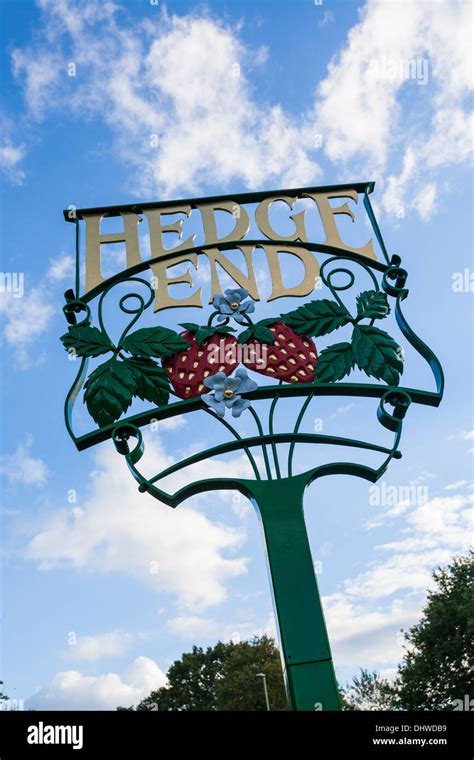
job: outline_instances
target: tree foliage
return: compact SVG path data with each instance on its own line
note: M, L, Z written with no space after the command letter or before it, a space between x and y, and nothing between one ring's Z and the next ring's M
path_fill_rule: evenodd
M455 558L451 564L434 572L435 587L428 591L427 601L420 621L404 634L407 644L402 662L399 666L396 678L392 684L375 672L364 670L342 689L344 710L452 710L459 709L474 696L474 656L472 643L474 639L474 565L472 553Z
M340 690L343 710L454 710L474 697L474 657L472 643L474 639L474 565L472 553L455 558L451 564L432 573L435 586L429 592L420 622L404 634L407 644L404 656L393 682L365 668ZM194 646L192 652L186 653L172 664L167 674L168 684L152 693L137 706L137 710L225 710L230 711L266 709L262 679L256 675L261 672L266 674L271 710L286 710L287 706L279 654L273 639L264 636L236 644L220 642L206 649Z
M192 652L184 654L170 666L167 674L168 684L153 692L135 708L140 711L167 710L218 711L267 710L262 680L256 673L265 672L271 710L287 710L283 678L279 654L273 639L265 636L238 643L219 643L206 649L194 645Z
M394 709L396 704L396 689L387 679L383 678L375 671L371 672L365 669L360 669L360 675L354 677L351 684L340 688L343 709L361 711L388 710Z
M398 695L398 702L401 709L433 710L452 710L455 700L464 700L465 696L474 697L474 565L472 553L458 557L449 566L432 573L437 586L428 592L428 598L421 620L405 634L408 645L404 660L399 668L396 684Z

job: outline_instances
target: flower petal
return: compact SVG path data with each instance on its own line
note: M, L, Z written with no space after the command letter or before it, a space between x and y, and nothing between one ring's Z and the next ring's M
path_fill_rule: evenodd
M208 393L201 396L205 403L213 409L219 417L224 417L225 413L225 405L223 401L217 401L213 393Z
M232 288L233 289L228 289L224 290L226 299L229 304L233 302L240 303L246 296L248 292L241 288L236 289Z
M250 406L250 401L246 399L239 397L238 401L232 406L232 413L233 417L240 417L243 411Z
M239 309L240 313L253 313L255 310L255 306L254 302L249 300L241 304L240 303Z
M212 304L215 309L219 309L220 305L223 300L225 300L224 296L221 294L216 294L213 299Z
M258 386L258 384L248 376L246 370L240 366L236 371L235 376L241 379L241 383L239 386L239 393L243 393L248 392L255 390Z
M234 376L236 377L230 377L226 378L225 384L225 388L233 391L237 390L240 386L242 382L242 379L238 376Z
M238 394L234 394L233 398L227 399L226 397L225 402L225 404L227 408L229 408L233 407L235 403L237 403L241 400L241 396Z
M237 293L243 301L249 294L247 290L243 288L239 288L234 290L234 293Z
M226 376L224 372L217 372L217 373L208 377L203 380L204 385L209 388L214 390L218 389L223 391L225 388L225 384Z

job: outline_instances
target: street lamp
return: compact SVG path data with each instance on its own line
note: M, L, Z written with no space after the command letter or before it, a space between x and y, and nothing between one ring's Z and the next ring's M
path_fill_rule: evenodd
M266 674L262 673L260 673L256 674L257 677L261 677L263 680L264 691L265 695L266 707L269 712L270 710L270 706L268 693L266 677Z

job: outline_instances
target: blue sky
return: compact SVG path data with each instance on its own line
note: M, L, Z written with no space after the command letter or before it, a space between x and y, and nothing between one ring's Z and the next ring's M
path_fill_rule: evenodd
M34 707L107 709L119 704L135 704L163 681L170 662L192 647L275 629L259 525L250 505L228 494L195 498L174 511L137 492L124 464L109 443L78 454L64 429L62 405L75 371L57 339L65 330L62 293L73 284L73 226L64 223L61 209L269 189L375 180L374 204L389 252L400 254L409 273L410 294L405 310L413 327L441 358L446 374L446 396L440 408L411 407L402 438L403 459L393 463L384 478L385 486L397 486L395 503L370 504L370 484L343 476L321 479L307 491L306 517L339 678L346 681L363 665L391 675L403 652L399 631L418 620L432 569L467 548L473 498L472 337L472 153L470 4L462 2L291 2L159 2L3 2L1 75L5 84L1 115L2 223L2 272L24 275L24 293L0 292L2 359L2 578L0 675L8 693ZM322 418L325 431L362 437L374 430L374 402L323 399L306 424ZM147 457L159 463L212 442L214 433L183 420L147 433ZM413 353L407 351L405 384L432 390L431 375ZM295 303L265 304L263 298L258 317L279 313ZM418 486L416 500L403 501L403 487ZM296 408L289 403L280 422L284 429ZM314 455L302 447L301 468ZM235 455L232 465L243 473L244 463ZM265 270L258 270L264 297ZM197 309L184 316L199 319Z

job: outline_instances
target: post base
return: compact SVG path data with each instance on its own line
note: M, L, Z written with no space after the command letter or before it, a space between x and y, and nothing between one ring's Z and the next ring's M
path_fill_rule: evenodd
M300 711L337 711L341 709L339 697L335 680L335 676L332 659L322 661L308 662L290 665L285 670L285 677L290 705L293 710Z
M303 511L303 496L308 480L307 474L268 481L248 481L250 494L261 521L266 548L271 585L278 628L289 707L293 710L340 710L339 696L313 562L306 529Z

